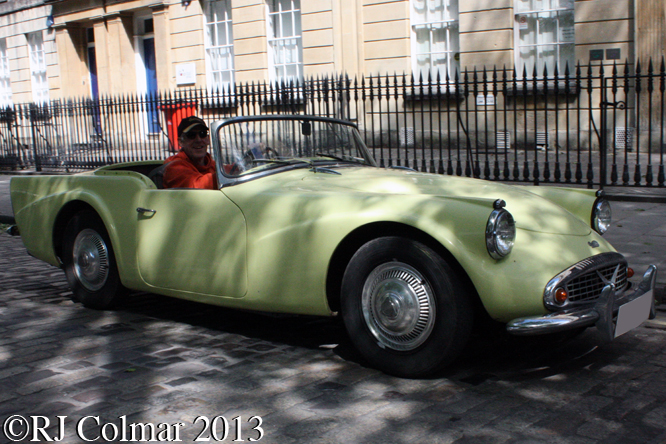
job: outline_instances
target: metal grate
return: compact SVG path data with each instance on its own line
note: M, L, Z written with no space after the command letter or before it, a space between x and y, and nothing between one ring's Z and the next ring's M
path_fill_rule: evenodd
M633 147L634 127L615 127L615 148L621 150L632 151Z
M598 299L604 286L609 282L611 282L616 269L618 269L615 285L617 289L621 289L625 287L627 283L627 268L625 264L615 264L593 270L575 278L567 284L567 290L569 294L569 302L588 302Z
M508 131L496 131L496 149L501 150L509 149L511 146L511 133Z
M415 143L414 127L401 127L399 131L400 147L414 147Z

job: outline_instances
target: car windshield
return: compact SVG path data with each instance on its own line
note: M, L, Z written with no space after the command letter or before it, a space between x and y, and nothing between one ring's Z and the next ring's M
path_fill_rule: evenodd
M222 173L228 177L237 177L280 168L305 167L316 168L335 168L343 166L376 165L360 137L354 125L333 119L325 119L301 116L273 117L274 116L230 119L217 128L215 140L218 151L218 161L222 166Z

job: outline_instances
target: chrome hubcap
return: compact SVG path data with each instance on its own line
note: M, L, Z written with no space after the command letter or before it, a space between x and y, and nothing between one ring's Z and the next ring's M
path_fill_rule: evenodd
M73 258L74 272L79 282L89 291L96 291L101 289L107 281L109 269L109 262L108 251L105 243L101 236L95 231L91 229L84 229L76 237L73 248Z
M362 309L366 324L376 339L380 347L403 351L413 350L421 345L429 336L434 326L435 316L434 294L430 286L419 272L409 265L399 262L391 262L379 266L372 271L365 282L362 295Z

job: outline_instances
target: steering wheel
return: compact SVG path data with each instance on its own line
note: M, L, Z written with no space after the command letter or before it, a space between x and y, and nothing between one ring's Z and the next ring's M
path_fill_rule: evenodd
M245 168L241 162L235 161L237 162L230 163L232 164L225 165L225 170L229 175L236 176L240 175L244 170L245 172Z
M270 147L266 147L263 154L265 159L276 159L280 156L279 155L277 151Z
M246 170L257 161L261 161L263 159L277 159L278 155L277 151L270 147L266 147L262 150L257 146L246 151L241 159L230 164L228 171L230 175L238 175Z

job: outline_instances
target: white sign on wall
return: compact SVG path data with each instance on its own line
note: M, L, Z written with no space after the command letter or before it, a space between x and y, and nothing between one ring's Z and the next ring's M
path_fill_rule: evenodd
M495 97L493 94L489 94L485 96L481 93L479 93L476 97L476 105L479 106L495 106Z
M176 65L176 81L177 85L181 85L196 84L196 67L195 63L181 63Z

